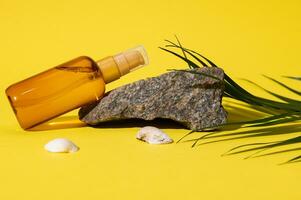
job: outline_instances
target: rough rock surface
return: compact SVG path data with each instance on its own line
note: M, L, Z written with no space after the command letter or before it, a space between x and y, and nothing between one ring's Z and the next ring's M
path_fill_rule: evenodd
M201 130L204 128L219 125L226 122L227 114L221 105L224 86L223 80L224 76L223 69L210 67L184 71L172 71L156 77L144 79L122 86L107 93L106 96L99 101L81 108L79 112L79 116L81 120L91 125L95 125L107 121L136 118L147 120L152 120L156 118L160 118L171 119L182 124L188 128L194 130ZM211 77L199 74L196 74L196 72L204 73L216 77L221 80L215 79Z

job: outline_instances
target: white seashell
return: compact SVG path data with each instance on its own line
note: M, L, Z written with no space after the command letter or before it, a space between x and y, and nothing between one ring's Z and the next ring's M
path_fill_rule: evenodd
M52 140L45 145L44 147L47 151L55 153L71 153L75 152L79 150L79 147L78 147L71 141L67 139L62 138L59 138Z
M150 126L146 126L146 127L141 128L138 132L136 136L137 139L144 141L150 144L163 144L172 143L173 141L169 136L159 129L155 127Z

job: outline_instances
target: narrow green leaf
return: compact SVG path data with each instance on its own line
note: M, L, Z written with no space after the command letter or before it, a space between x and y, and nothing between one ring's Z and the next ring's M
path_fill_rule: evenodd
M182 51L184 58L188 59L185 53L186 52L182 50ZM188 62L187 65L188 63L188 68L192 69L195 67L191 66ZM181 44L176 36L175 36L177 40L179 45L181 46ZM164 40L167 42L172 43L172 42L168 40ZM167 45L166 46L167 48Z
M177 46L173 43L169 41L169 42L173 44L174 45L166 45L166 47L170 47L181 48L181 50L187 53L195 59L204 67L208 67L208 65L200 59L190 52L188 51L184 48L179 47Z
M194 67L192 68L199 68L199 66L190 60L176 53L165 48L159 47L160 49L172 54L180 58L190 65Z
M294 99L288 98L283 96L270 91L264 88L257 84L252 81L246 79L242 79L260 88L266 92L278 98L279 98L279 99L294 105L295 106L301 106L301 101L296 100Z
M265 75L263 76L274 82L285 88L290 91L300 96L301 96L301 92L294 89L286 85L285 84L274 79ZM294 79L299 80L301 80L301 79L295 77Z
M289 104L271 100L259 97L252 95L243 89L237 84L233 81L233 83L231 80L227 79L227 77L225 74L226 78L225 80L226 82L225 91L230 95L236 99L247 103L253 105L262 106L268 108L272 108L281 110L294 111L301 111L301 107Z
M219 67L215 64L210 60L204 56L197 52L186 48L182 48L186 51L188 51L193 53L199 56L204 59L213 67ZM176 45L173 47L181 48L178 46L173 43L172 44Z
M285 123L293 122L301 120L301 116L297 117L291 116L293 117L281 119L273 121L265 122L264 123L249 125L245 127L253 127L268 126L277 125Z
M187 57L185 51L184 51L180 42L177 36L175 34L175 37L177 41L179 46L180 46L184 57L187 59ZM188 64L189 67L192 68L193 68L193 67Z

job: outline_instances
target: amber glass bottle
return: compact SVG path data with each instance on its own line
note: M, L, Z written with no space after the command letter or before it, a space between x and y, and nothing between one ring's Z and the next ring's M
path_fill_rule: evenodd
M105 91L105 84L113 81L128 73L138 67L148 64L148 60L144 47L140 46L113 56L107 57L96 62L87 56L82 56L33 76L10 86L6 90L6 94L13 109L19 123L23 129L28 129L54 118L67 112L97 100L102 97Z

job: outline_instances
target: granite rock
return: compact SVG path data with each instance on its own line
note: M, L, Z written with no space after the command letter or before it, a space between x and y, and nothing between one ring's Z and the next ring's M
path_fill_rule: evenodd
M223 70L219 68L208 67L204 68L182 71L173 71L154 77L141 80L122 86L109 92L99 101L83 107L79 111L80 120L91 125L96 125L107 121L127 119L135 119L152 120L158 118L171 119L179 123L192 130L201 130L205 128L219 125L226 122L227 117L227 113L221 105L224 87L224 81L223 83L224 74ZM210 77L211 75L219 79Z

